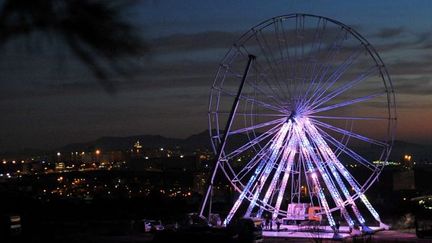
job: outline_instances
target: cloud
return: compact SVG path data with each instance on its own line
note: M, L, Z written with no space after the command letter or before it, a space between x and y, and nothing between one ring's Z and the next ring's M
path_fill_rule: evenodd
M150 41L151 48L154 54L170 52L187 51L197 51L201 50L223 48L227 50L231 46L236 42L240 40L247 40L249 46L257 46L258 44L255 37L248 39L248 37L253 34L253 31L248 31L248 34L244 35L240 32L208 31L204 32L187 34L176 34L164 37L154 39ZM288 45L291 47L302 45L297 37L302 34L303 45L318 41L315 38L317 31L314 23L312 27L307 27L301 32L296 31L292 26L286 28L284 31L280 30L276 31L276 29L272 27L266 28L261 31L257 31L256 34L264 46L264 43L274 47L278 47L278 45ZM324 38L335 38L340 31L340 27L334 26L326 26L324 34L323 33Z
M415 43L416 44L418 44L418 48L421 49L432 49L432 33L430 32L425 32L417 35L417 39Z
M423 61L420 57L418 61L405 61L405 60L393 63L391 63L387 64L387 68L392 76L397 75L418 75L422 74L424 75L428 74L432 74L432 59L423 59Z
M176 34L165 37L154 39L150 42L151 47L153 52L158 53L162 53L176 51L195 51L204 49L221 48L229 48L234 41L239 38L241 34L232 32L212 31L203 32L190 34Z
M375 48L379 53L383 52L387 52L403 50L416 49L428 49L432 48L432 32L425 32L415 33L406 31L404 28L401 27L397 28L388 28L382 29L377 33L372 36L374 37L378 37L382 39L375 42L377 43L372 43ZM400 36L404 33L408 33L402 37ZM410 56L415 55L414 53Z
M112 81L119 93L123 93L138 90L146 91L151 90L157 91L164 88L184 88L186 93L188 88L195 87L200 87L206 90L206 95L210 88L218 68L218 61L205 61L195 60L191 61L183 60L184 61L168 62L149 61L141 63L138 70L128 78L113 77ZM45 74L35 78L31 77L27 78L27 72L16 74L13 78L16 84L15 86L7 85L7 83L2 83L3 87L9 91L4 93L0 97L2 101L7 100L28 99L40 97L55 96L69 96L87 94L95 94L109 96L101 87L95 79L89 75L83 74L80 72L69 72L61 71L53 75ZM36 70L37 65L31 67Z
M422 32L424 33L420 33L416 35L417 39L415 43L420 44L431 41L432 33L430 32Z
M400 94L425 95L432 95L432 75L427 75L429 76L422 76L411 78L403 77L399 77L401 78L396 77L397 82L394 82L394 86L396 94Z
M385 39L390 38L392 38L400 35L406 30L402 27L399 27L395 28L383 28L378 31L374 36Z

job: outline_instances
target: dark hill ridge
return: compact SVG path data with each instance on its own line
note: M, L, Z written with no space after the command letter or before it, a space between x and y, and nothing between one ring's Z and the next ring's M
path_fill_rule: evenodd
M186 150L205 149L212 151L208 130L207 130L200 133L192 135L184 139L169 138L158 135L143 135L124 137L103 137L96 140L85 143L70 144L58 149L60 151L86 151L98 148L105 150L123 150L131 148L136 141L139 140L142 146L146 148L168 147L173 148L178 146ZM394 141L392 151L389 160L398 161L402 159L405 154L410 154L414 156L414 160L417 161L432 160L432 146L424 145L401 141ZM235 137L231 137L230 145L240 146L248 140L246 135L239 135ZM370 154L370 159L376 159L379 155L372 154L364 150L368 148L356 148L357 151L364 155Z
M169 138L158 135L143 135L123 137L103 137L96 140L85 143L78 143L67 145L57 150L62 151L86 151L98 148L106 150L123 150L131 148L138 139L144 148L170 147L173 148L178 146L186 150L205 149L212 150L208 130L207 130L200 133L192 135L184 139ZM394 141L392 150L390 160L400 160L404 154L413 154L415 161L432 160L432 146L423 145L401 141ZM229 139L231 145L240 146L248 140L246 135L238 135ZM356 148L356 150L362 154L368 154L367 148ZM379 155L370 154L374 158Z
M169 138L158 135L143 135L123 137L103 137L96 140L83 143L76 143L67 145L57 149L59 151L71 152L76 151L86 151L98 148L105 150L123 150L130 149L139 140L141 145L145 148L150 148L167 147L174 148L178 146L186 150L194 150L199 149L208 150L212 150L210 139L209 131L207 130L200 133L192 135L184 139ZM240 146L247 141L246 135L236 135L231 138L232 145Z
M129 149L139 140L141 145L146 148L161 147L173 147L178 146L182 143L182 139L167 138L159 135L137 135L139 136L117 137L103 137L93 141L82 143L76 143L67 145L58 149L58 150L63 151L87 151L91 149L98 148L105 150L122 150Z
M1 155L35 155L51 153L57 151L65 152L84 151L92 150L98 148L104 150L126 150L132 148L133 145L138 139L144 148L150 148L167 147L174 148L178 146L185 150L190 151L200 149L212 151L209 135L209 131L207 130L200 133L192 135L184 139L170 138L158 135L141 135L122 137L102 137L92 141L81 143L77 143L69 144L51 151L46 151L31 149L4 153ZM428 145L423 145L401 141L395 141L391 153L390 160L394 161L398 161L402 159L404 154L412 154L414 161L432 160L432 146ZM230 143L238 147L245 143L248 140L246 135L237 135L237 136L230 138ZM367 150L367 148L355 148L358 152L370 155L371 159L375 159L379 155L370 154Z

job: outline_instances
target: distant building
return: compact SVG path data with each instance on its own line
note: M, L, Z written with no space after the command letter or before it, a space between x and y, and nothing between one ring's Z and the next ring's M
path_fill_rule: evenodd
M133 148L131 150L132 154L131 152L132 157L138 158L142 158L144 155L144 153L142 145L141 145L139 140L137 140L133 146Z
M55 167L56 171L63 171L65 168L65 163L63 162L59 162L55 164Z

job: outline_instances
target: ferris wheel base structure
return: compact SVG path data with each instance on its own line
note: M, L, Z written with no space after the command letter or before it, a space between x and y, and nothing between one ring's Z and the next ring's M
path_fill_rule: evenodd
M348 229L351 235L372 233L378 230L385 230L390 228L383 223L377 211L364 193L376 181L385 163L372 163L372 159L387 162L393 143L396 119L395 97L390 77L382 60L369 42L353 29L337 21L325 17L306 14L291 14L273 18L259 24L243 35L223 59L212 87L209 108L209 129L216 160L199 214L210 218L214 182L218 172L223 174L237 193L231 209L227 213L222 225L227 227L236 217L261 218L267 221L302 221L309 225L331 229L334 238L342 237L340 228ZM282 227L289 230L289 224Z

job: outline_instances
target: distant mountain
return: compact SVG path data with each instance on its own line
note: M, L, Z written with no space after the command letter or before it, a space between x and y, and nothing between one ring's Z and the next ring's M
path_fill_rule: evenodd
M97 148L105 150L121 150L130 149L139 140L141 145L145 148L172 147L180 147L183 149L188 150L203 149L212 150L209 131L207 130L200 133L192 135L184 139L169 138L158 135L142 135L123 137L104 137L91 141L83 143L75 143L64 146L57 149L59 151L71 152L76 151L85 151L92 150ZM246 135L237 135L230 138L230 143L234 146L240 146L247 141Z
M144 148L149 148L168 147L173 148L178 146L185 150L206 149L212 151L212 149L208 130L207 130L200 133L192 135L184 139L170 138L158 135L141 135L122 137L102 137L93 141L69 144L58 148L52 151L72 152L77 151L86 151L93 150L97 148L104 150L124 150L131 149L138 139ZM413 156L413 160L416 161L432 160L432 146L412 143L396 140L393 145L390 160L397 161L401 160L405 154L409 154ZM374 159L379 158L379 154L373 152L379 152L378 150L365 147L352 148L369 159ZM239 147L248 141L247 135L237 135L229 138L229 146ZM50 151L45 151L33 149L25 149L25 150L3 153L3 155L33 155L46 153Z
M57 150L62 151L86 151L98 148L105 150L124 150L129 149L139 140L141 145L146 148L165 147L171 147L180 146L183 141L182 139L168 138L158 135L137 135L139 136L117 137L103 137L96 140L83 143L76 143L67 145L62 147Z
M187 148L188 149L200 148L201 149L211 149L211 145L210 136L209 130L206 130L202 132L197 134L192 135L189 137L183 140L183 147Z

